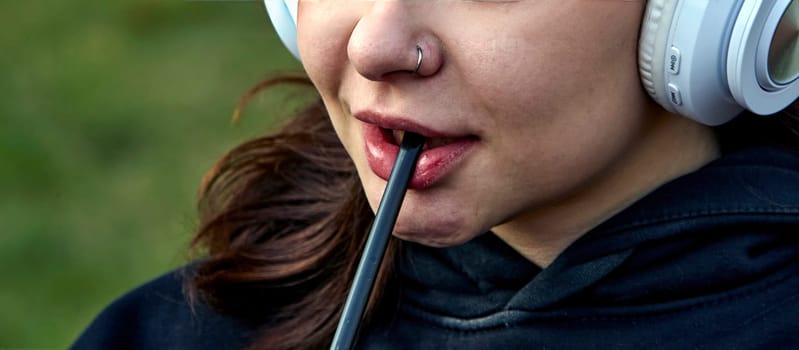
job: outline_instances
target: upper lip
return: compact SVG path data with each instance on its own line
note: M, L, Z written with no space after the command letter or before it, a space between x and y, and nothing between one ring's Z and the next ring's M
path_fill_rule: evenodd
M371 111L361 111L353 114L355 118L365 123L372 124L384 129L399 130L416 133L428 138L459 138L468 137L473 135L448 132L441 131L430 128L410 119L398 116L394 116Z

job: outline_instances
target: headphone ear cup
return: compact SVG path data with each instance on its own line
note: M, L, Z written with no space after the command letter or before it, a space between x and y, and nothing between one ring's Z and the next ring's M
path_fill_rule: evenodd
M769 62L772 58L779 63L781 55L784 61L794 65L794 56L781 54L772 55L770 51L784 49L784 45L796 47L797 19L796 14L799 7L790 0L775 0L775 1L759 3L754 1L744 3L740 11L748 16L738 16L732 31L726 65L729 88L737 103L756 114L765 115L776 113L795 101L799 95L799 84L796 70L785 72L778 72L769 67ZM788 41L781 44L777 34L780 29L781 24ZM773 73L777 73L776 81Z
M649 0L643 18L639 43L639 70L643 86L650 96L659 104L671 112L676 112L672 107L666 90L665 65L666 50L669 33L677 4L678 0Z
M718 125L729 121L744 109L732 98L724 71L727 53L730 21L738 17L741 2L746 2L751 0L731 1L701 0L649 0L644 15L639 42L639 69L642 83L651 97L667 111L681 115L707 125Z
M298 0L264 0L265 7L273 25L282 42L297 59L300 59L297 42L297 14Z
M779 73L788 77L774 82L768 63L775 37L781 23L791 32L795 33L799 22L799 1L785 0L764 1L760 0L721 1L711 0L649 0L643 18L639 43L639 68L642 84L652 98L665 109L708 125L718 125L729 121L745 109L757 114L765 115L777 112L794 101L799 95L799 80L796 72Z

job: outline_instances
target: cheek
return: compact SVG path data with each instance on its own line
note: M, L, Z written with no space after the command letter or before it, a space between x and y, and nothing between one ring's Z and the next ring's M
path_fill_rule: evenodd
M331 99L327 96L323 94L322 99L334 129L345 150L354 161L359 173L366 168L364 147L361 127L353 118L349 117L349 112L345 109L348 108L337 99Z
M322 1L316 2L300 1L297 38L298 46L304 69L319 91L323 95L331 93L340 83L347 58L346 51L348 36L352 26L343 15L341 9L332 6L333 1Z
M496 46L496 54L491 58L467 58L469 66L480 67L478 60L493 62L479 73L465 76L475 98L487 112L498 119L493 127L505 129L512 134L532 128L539 129L540 133L555 137L568 135L554 129L581 130L585 123L594 123L594 128L604 124L615 124L635 117L629 114L637 114L648 99L641 88L637 68L637 31L604 32L600 29L592 32L568 31L538 31L532 30L515 37L510 37ZM597 45L609 36L618 38L613 45Z
M517 209L532 207L570 194L603 172L633 144L644 121L643 114L648 100L640 86L635 63L635 47L626 48L622 51L603 48L576 47L564 44L560 46L548 46L525 51L524 65L509 63L505 66L525 68L503 68L491 75L503 79L505 83L494 81L481 90L483 108L492 116L494 132L485 137L498 155L492 168L502 172L499 177L507 179L505 192L518 204ZM526 193L513 189L519 187L531 189Z
M326 13L335 13L335 9L329 7L333 1L312 2L308 1L300 1L297 38L300 54L305 72L312 82L322 99L336 132L348 153L352 156L355 149L352 141L358 134L351 126L347 125L346 112L346 106L342 105L339 95L339 89L341 85L346 64L346 36L339 33L347 30L339 21L335 21L333 16L327 16Z

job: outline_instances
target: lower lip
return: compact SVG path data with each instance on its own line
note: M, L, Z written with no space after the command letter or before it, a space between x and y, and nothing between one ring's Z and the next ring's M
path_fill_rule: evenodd
M442 146L423 150L418 159L414 173L410 181L409 188L418 190L433 186L437 182L453 169L471 148L477 144L477 140L473 138L464 138ZM386 133L380 128L372 124L364 124L364 136L367 162L374 173L382 179L387 180L391 172L400 147L394 143L393 137L390 133Z

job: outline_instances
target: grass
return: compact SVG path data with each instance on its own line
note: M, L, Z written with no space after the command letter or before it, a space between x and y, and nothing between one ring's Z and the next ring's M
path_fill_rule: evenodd
M225 150L268 129L275 120L266 112L283 101L279 95L258 98L245 112L243 123L231 127L230 116L238 96L270 72L299 69L299 65L279 44L270 27L262 2L221 1L103 0L0 1L0 151L0 275L4 276L0 293L0 348L66 348L102 308L122 293L187 261L186 245L196 224L194 203L201 176Z

